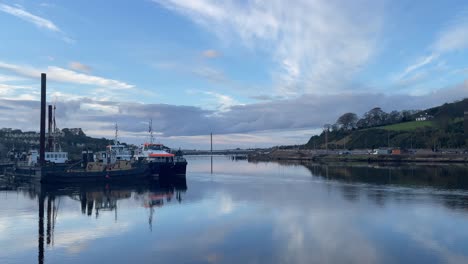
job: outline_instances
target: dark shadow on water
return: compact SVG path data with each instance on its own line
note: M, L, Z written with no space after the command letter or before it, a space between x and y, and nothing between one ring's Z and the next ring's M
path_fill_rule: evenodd
M380 207L384 207L389 198L400 202L411 201L419 194L431 195L432 199L439 200L446 208L468 210L468 166L455 164L426 164L422 165L410 164L378 164L356 163L317 163L282 161L274 161L283 166L300 166L305 168L310 172L311 176L320 178L330 182L336 182L341 183L335 186L346 200L352 202L358 202L363 195ZM371 187L363 188L363 184Z
M468 166L463 164L425 164L421 165L409 164L378 164L356 163L322 163L283 161L277 161L276 163L286 166L303 166L314 176L342 182L355 183L364 183L380 185L385 185L389 184L410 187L430 187L438 189L451 190L468 190Z

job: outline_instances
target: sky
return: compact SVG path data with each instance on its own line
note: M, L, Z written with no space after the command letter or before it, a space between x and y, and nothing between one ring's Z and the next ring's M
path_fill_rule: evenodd
M81 127L89 136L113 138L116 123L121 141L138 144L148 140L148 123L151 118L157 141L172 147L209 149L209 133L214 133L214 149L260 147L304 143L326 123L334 123L342 113L351 112L361 115L372 108L381 106L384 111L427 108L468 97L468 1L355 0L240 0L236 1L192 0L38 1L26 0L0 1L0 126L37 131L39 126L40 73L47 73L48 102L57 105L57 123L59 127Z

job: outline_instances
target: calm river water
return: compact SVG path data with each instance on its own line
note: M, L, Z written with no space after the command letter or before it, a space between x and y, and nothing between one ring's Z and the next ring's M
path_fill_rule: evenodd
M0 181L0 263L286 263L468 263L468 167L462 165L389 167L363 164L354 166L309 164L249 163L245 161L233 161L228 157L214 157L212 174L209 157L190 157L186 181L167 186L151 185L142 183L129 186L108 184L93 186L52 186Z

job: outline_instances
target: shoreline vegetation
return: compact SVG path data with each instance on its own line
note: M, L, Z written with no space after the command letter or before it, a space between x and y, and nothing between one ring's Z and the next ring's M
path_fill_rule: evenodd
M331 162L349 162L388 163L468 163L468 154L458 153L460 154L448 153L434 153L422 150L421 153L407 154L391 154L377 155L361 153L353 154L351 153L341 154L335 151L330 151L327 153L324 151L280 149L265 152L260 151L248 154L248 161L305 161L322 162L326 163Z
M256 151L248 155L248 159L254 161L295 160L299 161L330 162L405 163L468 163L468 97L461 100L424 110L413 110L393 111L389 113L384 112L379 106L368 111L360 118L354 113L345 113L338 118L335 124L324 124L322 133L312 136L306 144L291 146L279 146L266 151Z

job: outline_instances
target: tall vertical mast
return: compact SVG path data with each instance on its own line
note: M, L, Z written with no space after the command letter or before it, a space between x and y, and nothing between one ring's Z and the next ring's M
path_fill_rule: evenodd
M53 131L52 130L52 105L48 105L48 144L47 149L48 151L52 151L53 148L52 147L53 142L52 135Z
M152 123L152 119L150 119L149 126L150 140L151 145L153 142L153 136Z
M116 122L115 127L115 135L114 144L117 145L118 145L118 126Z
M45 125L46 119L46 75L45 73L41 73L41 101L40 122L40 153L39 151L40 164L44 164L45 162L45 129L46 123Z
M57 133L57 129L55 116L56 112L56 105L54 102L53 109L53 134L52 132L53 138L53 151L55 152L58 150L56 149L57 143L57 137L56 139ZM61 148L59 144L59 151L61 151Z

